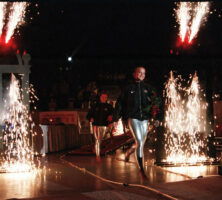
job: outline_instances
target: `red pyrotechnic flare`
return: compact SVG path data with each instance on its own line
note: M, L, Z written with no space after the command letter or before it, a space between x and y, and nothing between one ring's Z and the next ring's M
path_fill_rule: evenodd
M8 42L14 33L14 32L17 27L18 26L24 23L24 18L27 5L28 5L27 2L14 2L12 5L12 12L10 13L9 20L7 26L7 28L5 42L8 43Z
M5 17L6 9L7 2L0 2L0 36L2 36L2 35L4 24Z
M192 22L190 29L189 43L190 42L196 37L196 36L200 28L201 24L204 20L206 21L207 16L209 12L209 7L210 3L208 2L198 2L195 8L195 12L196 14L193 19Z
M175 10L176 14L176 18L179 25L179 29L180 45L190 45L192 44L192 40L196 37L199 30L203 22L206 21L209 11L210 2L179 2L176 9Z
M29 4L30 3L24 2L0 2L0 45L7 45L11 44L11 39L17 28L24 23L24 19L26 11L26 9Z

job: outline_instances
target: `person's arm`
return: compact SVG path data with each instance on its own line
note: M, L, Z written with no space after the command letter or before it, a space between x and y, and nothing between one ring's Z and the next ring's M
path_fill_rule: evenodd
M95 110L93 106L88 112L86 116L87 119L91 122L93 122L94 118L94 116Z
M120 96L119 96L115 105L115 107L113 113L113 121L118 121L122 116L123 109L124 97L124 91L122 91Z
M161 99L158 95L156 90L153 88L151 90L152 97L151 95L152 106L151 109L151 113L153 118L157 118L156 117L160 112L161 105L162 103Z
M107 119L108 123L112 123L113 121L114 109L112 105L108 105L108 115Z

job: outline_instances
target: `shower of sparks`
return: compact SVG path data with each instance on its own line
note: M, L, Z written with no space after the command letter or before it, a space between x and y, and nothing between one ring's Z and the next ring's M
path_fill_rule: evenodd
M207 16L209 12L209 4L210 6L209 2L198 2L195 8L195 12L196 14L193 19L192 22L190 29L189 44L196 36L200 28L202 22L207 19Z
M10 12L9 19L7 26L5 41L7 44L8 42L14 33L16 28L24 23L24 19L26 8L28 4L27 2L14 2L12 5L12 11Z
M171 71L169 80L168 81L165 87L166 95L166 108L167 110L165 114L165 125L167 129L166 136L166 150L167 156L166 161L169 162L173 162L175 158L175 157L182 156L183 154L182 145L184 141L183 134L185 118L184 107L184 103L180 94L177 90L179 79L175 79L173 75L173 72Z
M207 104L203 102L201 102L200 95L200 87L196 73L195 74L192 79L191 85L188 91L188 100L186 106L187 110L186 121L186 133L188 133L189 137L190 151L189 149L191 159L201 161L205 161L206 159L205 155L203 153L204 148L205 150L206 140L205 142L206 136L205 138L203 134L206 132L206 116L203 114L206 113Z
M182 43L187 42L185 43L191 44L192 40L196 37L200 28L204 21L205 22L206 22L210 9L210 3L208 2L181 2L177 3L177 8L175 9L176 17L177 21L179 25L179 36L181 40Z
M30 98L29 102L31 105L35 105L35 104L37 100L38 102L39 99L35 94L34 86L31 84L30 84L29 88L26 89L28 92L30 96ZM32 107L34 108L34 110L38 109L35 107L37 106Z
M0 2L0 38L2 35L4 24L5 16L6 8L6 4L8 3L4 2Z
M7 103L6 111L4 114L4 118L5 126L3 132L3 144L4 148L2 165L0 167L0 171L9 172L23 172L32 171L35 169L34 158L34 154L30 146L30 139L32 131L30 129L30 123L32 120L29 114L27 107L23 104L22 100L22 96L20 93L19 83L13 74L11 77L11 83L9 89L9 97Z
M189 4L191 3L185 2L181 2L180 4L179 2L178 9L176 11L177 20L180 26L179 29L180 29L179 31L179 35L181 39L182 42L186 41L185 40L186 35L189 29L189 25L188 27L189 21L191 17L189 13L190 8Z
M166 93L167 97L168 97L166 101L167 107L168 112L166 112L166 124L170 131L176 134L180 134L183 130L184 124L183 126L184 120L184 115L183 102L181 98L181 95L177 92L177 88L176 88L178 80L174 78L172 71L170 73L170 78L167 84L166 85Z
M208 160L205 154L206 148L206 111L207 105L201 97L200 91L200 87L198 82L198 78L196 74L192 77L191 86L187 89L182 87L180 83L177 83L181 80L173 77L172 71L165 88L166 94L165 128L166 126L165 140L166 162L174 164L196 164Z

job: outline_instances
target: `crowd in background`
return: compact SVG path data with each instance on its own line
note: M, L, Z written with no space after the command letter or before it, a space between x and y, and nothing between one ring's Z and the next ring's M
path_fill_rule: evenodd
M97 60L97 62L87 61L82 61L70 67L60 68L52 67L53 63L47 63L50 67L46 67L43 62L36 66L31 67L30 82L33 83L37 95L39 99L37 103L37 107L39 111L56 110L67 110L87 108L89 105L89 99L94 97L96 92L99 92L105 85L114 85L120 87L132 76L132 67L137 62L125 61L112 62L108 60ZM194 58L191 60L182 57L179 63L176 58L174 59L166 58L143 61L148 71L147 80L158 90L160 95L164 89L164 85L169 77L169 73L172 69L176 75L182 75L183 78L188 79L188 77L196 71L202 87L206 93L207 101L210 103L213 94L219 94L219 98L222 99L222 88L220 83L220 79L222 72L221 68L222 60L217 60ZM41 81L38 80L41 75Z
M47 89L47 87L41 88L37 91L37 95L39 99L37 103L37 107L39 111L44 111L49 110L47 111L65 110L82 109L86 109L90 108L93 103L97 101L99 92L104 89L104 86L109 85L114 85L118 87L122 85L117 82L112 80L122 80L126 77L122 74L113 76L109 74L104 75L98 74L97 80L81 81L77 78L73 79L69 79L65 77L61 78L57 81L53 82ZM106 79L105 81L102 79Z

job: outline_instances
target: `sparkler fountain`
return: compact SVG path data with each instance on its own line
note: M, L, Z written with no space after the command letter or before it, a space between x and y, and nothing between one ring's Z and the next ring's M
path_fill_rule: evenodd
M208 15L210 10L210 2L179 2L176 4L177 8L175 10L175 14L177 22L179 25L179 31L180 43L184 45L190 45L195 37L197 37L200 28L207 20Z
M206 131L206 111L207 105L204 101L201 96L201 91L196 72L191 79L191 83L189 88L183 87L180 81L180 78L174 78L172 71L170 77L165 87L166 95L165 127L166 128L165 137L165 143L166 159L163 161L169 164L195 164L202 163L208 160L206 154L206 140L207 136Z
M6 105L6 111L3 115L4 122L3 139L3 143L4 147L2 164L0 166L0 172L24 172L31 171L35 169L34 159L34 154L30 146L30 137L32 132L30 128L31 116L30 118L29 112L26 105L24 105L22 96L20 93L19 83L16 79L12 73L11 79L11 83L9 89L9 94L8 101L5 101Z
M1 42L4 42L4 44L8 44L12 37L13 37L14 33L19 31L18 27L19 27L25 23L25 20L24 20L27 8L29 4L28 2L0 2L0 38Z
M3 137L2 142L3 140L3 158L0 157L0 172L19 172L30 171L35 168L34 159L34 154L30 146L30 138L34 135L30 127L31 118L29 112L29 103L27 102L30 98L27 98L31 92L29 88L26 91L20 90L19 82L12 74L8 98L5 102L5 112L3 112L1 117L4 122ZM0 2L0 39L1 45L5 45L9 46L14 44L10 42L13 36L16 31L18 32L21 25L25 23L25 16L27 8L29 4L28 2ZM23 90L27 80L27 75L29 67L28 63L30 59L27 54L23 56L24 66L23 65L21 58L17 55L19 63L19 67L15 66L8 66L9 69L1 69L5 72L3 73L12 72L9 70L14 69L16 73L20 73L24 75L23 77L22 86ZM0 104L3 108L2 101L2 89L0 92ZM0 82L2 82L2 73L0 73ZM22 93L24 94L24 98L21 94ZM25 95L24 92L28 92Z

